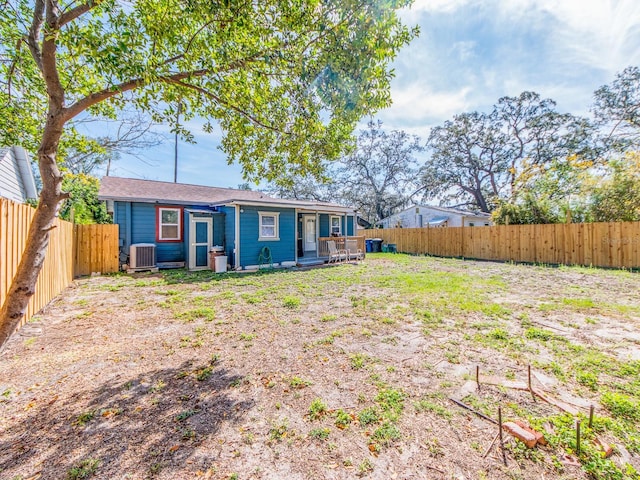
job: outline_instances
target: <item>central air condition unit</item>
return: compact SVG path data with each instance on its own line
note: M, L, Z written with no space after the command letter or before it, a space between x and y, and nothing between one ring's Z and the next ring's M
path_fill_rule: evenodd
M149 243L140 243L130 245L130 253L129 264L131 270L142 269L154 269L156 266L156 255L155 251L156 247L155 244Z

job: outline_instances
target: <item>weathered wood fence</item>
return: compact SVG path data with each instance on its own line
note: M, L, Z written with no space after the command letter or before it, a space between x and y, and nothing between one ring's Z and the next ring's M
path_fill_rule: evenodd
M459 257L490 260L623 268L640 268L640 222L614 223L557 224L539 225L519 225L484 227L467 227L374 229L365 231L366 238L381 238L386 243L396 244L398 252L417 254L427 254L448 257Z
M57 219L55 223L56 227L50 232L50 240L47 250L44 265L37 282L35 295L30 300L24 323L69 285L75 276L89 274L93 272L110 273L118 271L118 225L76 225ZM31 207L0 198L0 306L4 303L9 288L23 254L28 231L35 210Z

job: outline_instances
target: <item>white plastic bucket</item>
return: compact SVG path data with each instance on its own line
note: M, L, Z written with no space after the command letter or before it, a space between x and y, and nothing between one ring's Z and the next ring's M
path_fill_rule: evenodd
M227 256L222 255L220 256L216 256L215 259L215 272L218 273L223 273L227 271Z

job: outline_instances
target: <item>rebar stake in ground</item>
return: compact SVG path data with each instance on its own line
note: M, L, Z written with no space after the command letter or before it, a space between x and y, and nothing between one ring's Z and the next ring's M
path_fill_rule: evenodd
M498 407L498 419L499 433L500 443L502 454L504 465L507 466L507 462L505 450L504 446L503 435L502 416L501 407Z

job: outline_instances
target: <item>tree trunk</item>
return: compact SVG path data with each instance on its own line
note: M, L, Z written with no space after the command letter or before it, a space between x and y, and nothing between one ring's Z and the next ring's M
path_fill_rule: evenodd
M50 111L43 135L42 143L38 151L39 166L43 187L41 192L38 206L30 226L25 249L10 288L0 311L0 349L14 332L24 317L30 298L34 295L36 282L43 265L50 235L59 205L68 195L61 192L62 176L56 163L56 156L64 122L62 110L55 112Z

